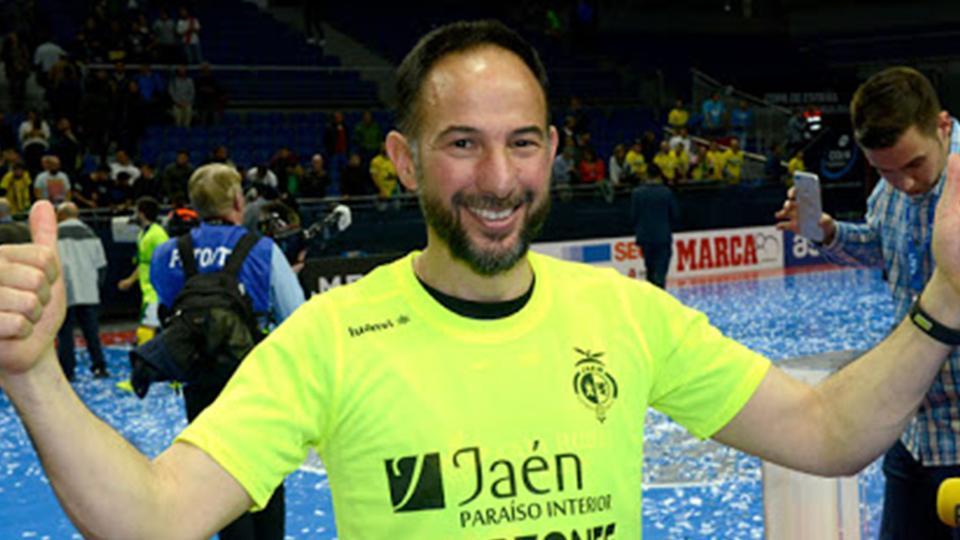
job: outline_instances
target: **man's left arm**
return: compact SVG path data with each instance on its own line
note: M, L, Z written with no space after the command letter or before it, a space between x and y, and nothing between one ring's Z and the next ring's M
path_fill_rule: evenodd
M283 253L276 244L272 244L270 279L270 310L276 323L282 322L298 308L305 300L304 292L295 273Z
M814 388L792 378L777 368L770 369L749 401L731 421L713 436L716 440L775 463L819 475L843 475L857 472L886 450L903 431L938 373L951 347L933 338L907 317L882 343ZM960 156L951 155L948 167L948 180L937 208L933 236L933 251L938 267L919 298L920 307L932 318L948 328L960 330Z

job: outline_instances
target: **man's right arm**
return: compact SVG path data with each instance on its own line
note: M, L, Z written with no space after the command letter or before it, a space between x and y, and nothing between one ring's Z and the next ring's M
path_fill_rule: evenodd
M65 294L56 254L56 221L52 206L44 200L34 206L30 221L34 244L0 246L0 383L22 419L64 510L86 538L191 538L208 537L253 504L240 484L204 452L186 443L176 443L151 462L81 403L62 373L52 344L65 312Z

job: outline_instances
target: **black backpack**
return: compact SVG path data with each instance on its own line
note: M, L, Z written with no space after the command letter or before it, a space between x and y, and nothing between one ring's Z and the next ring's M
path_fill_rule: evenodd
M259 239L258 235L247 233L236 243L222 270L206 273L198 273L190 234L181 235L176 242L183 266L185 282L163 322L162 331L151 340L131 352L132 373L131 382L138 397L144 397L152 381L178 381L191 385L219 387L226 383L246 355L263 337L250 299L243 291L238 275L248 254Z

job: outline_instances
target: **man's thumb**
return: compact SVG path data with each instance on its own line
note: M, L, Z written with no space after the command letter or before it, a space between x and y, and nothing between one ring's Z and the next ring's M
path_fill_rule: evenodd
M29 217L29 226L33 243L44 245L55 248L57 241L57 221L55 211L51 203L46 200L36 201L32 208Z

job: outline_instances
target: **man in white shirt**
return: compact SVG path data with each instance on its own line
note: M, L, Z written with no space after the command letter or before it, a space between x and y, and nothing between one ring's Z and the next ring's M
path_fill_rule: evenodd
M56 205L64 202L70 200L72 187L69 177L66 173L61 170L61 163L59 158L54 155L48 155L43 157L41 163L44 171L37 176L34 185L34 197L37 199L47 199Z

